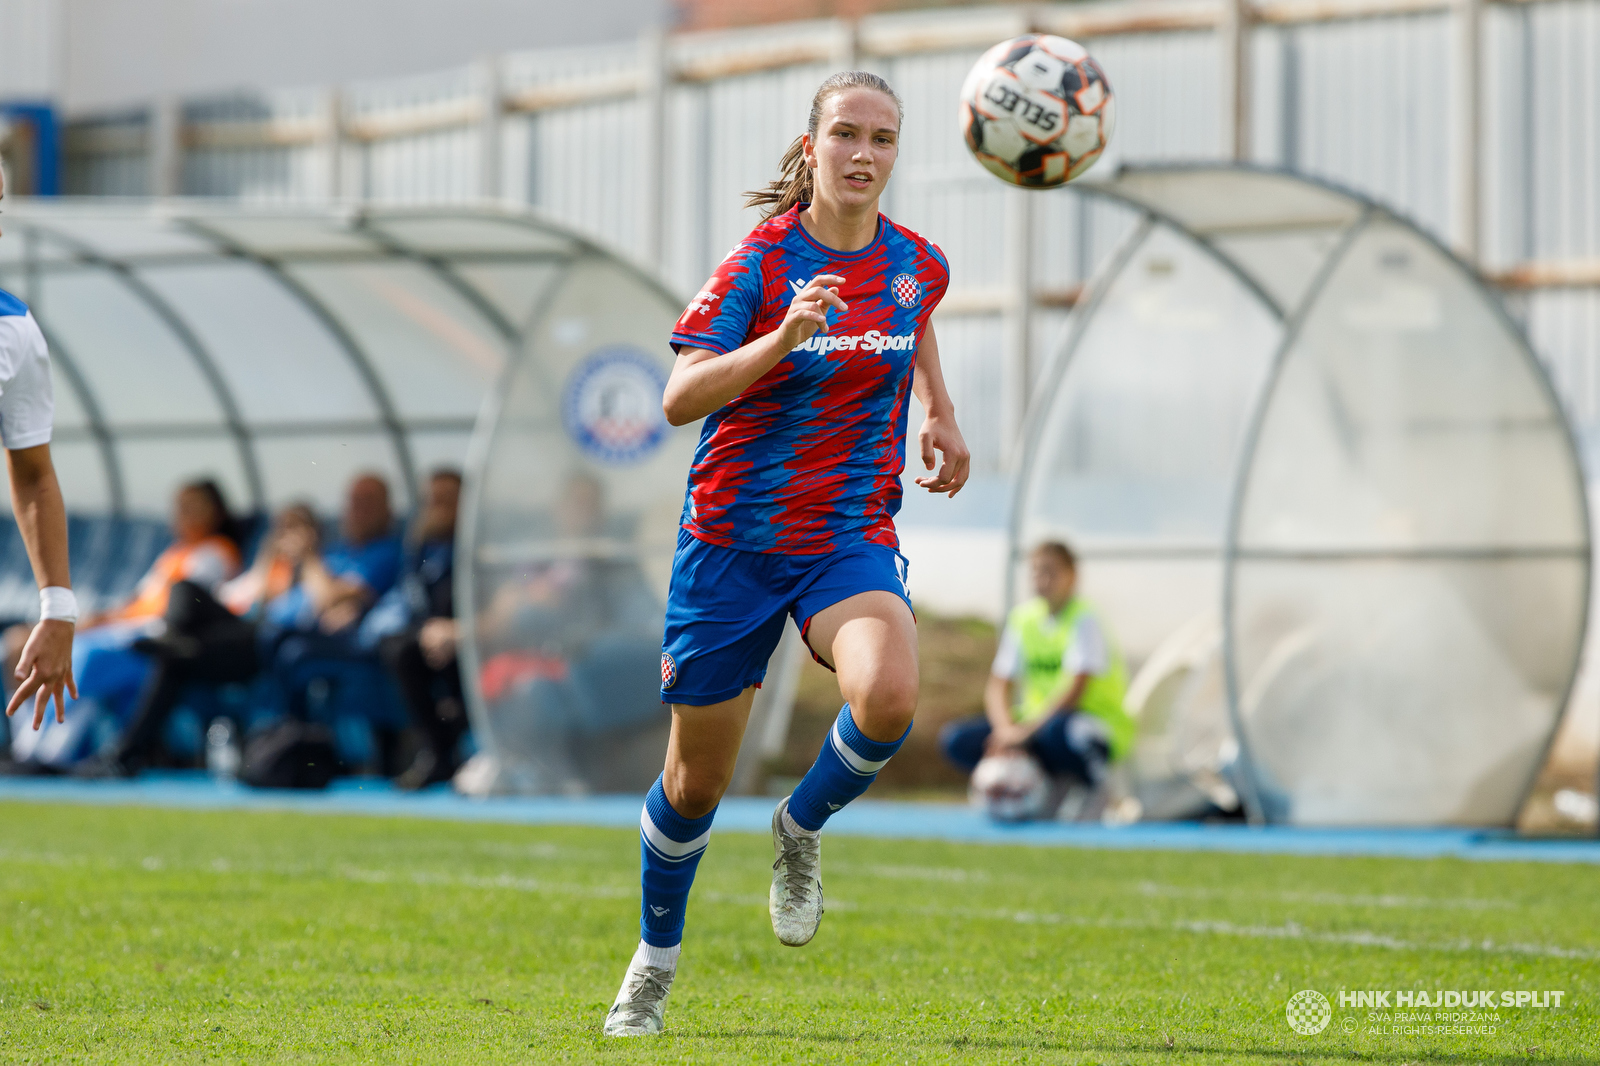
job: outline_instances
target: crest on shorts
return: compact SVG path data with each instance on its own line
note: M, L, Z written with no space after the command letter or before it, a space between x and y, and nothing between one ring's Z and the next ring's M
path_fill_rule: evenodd
M890 284L891 292L897 304L905 308L913 308L919 303L922 293L922 285L914 276L908 273L902 273L893 278Z
M661 683L663 689L670 689L676 682L678 675L676 662L670 653L663 651L661 658Z

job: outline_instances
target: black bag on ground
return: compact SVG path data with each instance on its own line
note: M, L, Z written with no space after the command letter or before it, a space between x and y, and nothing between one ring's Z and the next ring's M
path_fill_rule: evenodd
M241 779L250 786L260 788L322 789L328 786L337 771L337 754L331 730L324 726L289 719L271 726L249 740L244 751Z

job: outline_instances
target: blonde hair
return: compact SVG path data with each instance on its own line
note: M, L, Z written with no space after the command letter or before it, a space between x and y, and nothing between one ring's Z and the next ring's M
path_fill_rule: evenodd
M803 137L796 137L782 157L780 163L781 176L764 189L747 191L744 207L765 206L764 220L787 212L798 203L811 201L813 193L813 174L805 159ZM884 79L873 73L859 70L836 73L825 80L813 95L806 132L815 143L824 104L833 96L855 88L871 89L882 93L895 102L898 119L903 120L903 104L899 97Z

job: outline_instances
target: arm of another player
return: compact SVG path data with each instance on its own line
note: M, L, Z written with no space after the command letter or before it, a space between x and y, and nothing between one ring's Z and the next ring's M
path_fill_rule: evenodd
M63 498L47 444L6 451L14 514L39 588L70 588L67 527ZM45 619L36 624L24 648L17 670L19 683L6 709L9 717L31 696L35 698L33 728L41 728L52 695L57 703L57 722L64 721L65 690L76 699L78 694L72 674L71 654L75 625L71 620Z
M915 483L933 493L942 492L953 498L969 478L970 452L956 423L953 406L944 382L935 333L930 322L917 349L913 391L927 414L919 433L920 453L926 469L933 471L937 452L942 454L943 460L936 475L916 478Z
M836 289L846 281L837 275L818 275L794 298L780 327L730 352L720 353L704 348L687 348L679 353L663 395L663 411L670 425L682 426L713 413L732 400L773 368L785 355L827 325L827 305L843 312L849 308Z

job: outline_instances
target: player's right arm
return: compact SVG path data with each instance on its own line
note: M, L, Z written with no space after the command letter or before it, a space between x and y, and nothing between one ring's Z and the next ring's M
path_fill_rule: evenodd
M6 450L14 515L40 589L70 590L67 525L63 498L47 444ZM33 628L22 653L17 670L18 685L5 711L10 717L31 695L34 699L33 729L41 728L51 697L57 704L57 722L64 721L65 691L78 698L70 660L76 622L65 619L43 619Z
M713 413L731 401L772 369L784 356L827 325L827 307L843 312L849 308L837 291L846 279L838 275L818 275L794 297L780 327L724 354L706 348L684 347L679 353L663 395L663 411L670 425L682 426Z

